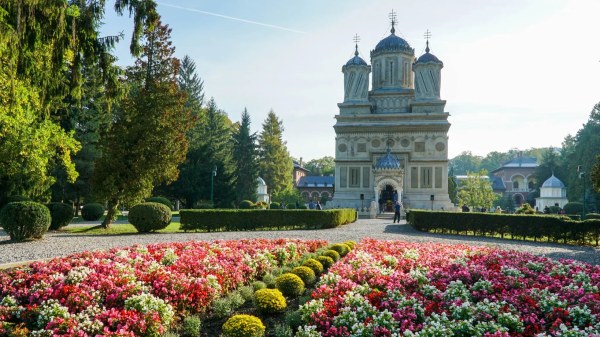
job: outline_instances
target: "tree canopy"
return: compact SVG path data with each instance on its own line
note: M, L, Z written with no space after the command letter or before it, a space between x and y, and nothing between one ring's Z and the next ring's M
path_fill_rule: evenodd
M278 193L291 187L292 181L293 162L287 149L286 143L283 139L282 135L284 130L283 123L277 116L272 109L262 125L263 128L259 137L260 175L266 182L270 190L274 193Z

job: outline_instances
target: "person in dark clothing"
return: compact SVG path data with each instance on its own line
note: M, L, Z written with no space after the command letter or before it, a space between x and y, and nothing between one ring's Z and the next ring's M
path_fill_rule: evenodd
M321 207L320 201L317 201L316 208L316 210L322 210L322 205Z
M393 223L395 223L397 218L397 220L398 224L400 221L400 216L401 206L399 202L396 202L395 207L394 205L395 210L394 219Z
M382 213L383 212L384 202L383 198L380 197L379 200L379 213Z
M469 207L465 204L463 204L462 208L462 212L470 212L470 211Z
M486 207L484 205L481 210L481 212L486 213L487 211Z
M296 209L299 209L300 207L299 201L296 201Z
M548 205L546 205L543 211L544 214L550 214L551 210L550 212L550 209Z

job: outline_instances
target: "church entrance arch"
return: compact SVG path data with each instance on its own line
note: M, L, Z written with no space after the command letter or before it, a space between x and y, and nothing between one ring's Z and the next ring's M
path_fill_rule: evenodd
M383 202L383 211L389 212L393 212L393 208L395 203L394 201L401 201L402 191L402 186L398 179L396 179L393 177L381 177L380 179L376 179L375 190L375 194L377 198L378 203L380 198Z

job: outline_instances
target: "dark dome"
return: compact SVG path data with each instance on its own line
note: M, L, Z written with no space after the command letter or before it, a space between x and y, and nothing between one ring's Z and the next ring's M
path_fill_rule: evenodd
M388 148L388 151L386 155L385 155L380 158L375 166L375 170L401 170L401 165L397 158L391 155L391 154Z
M443 65L443 62L439 60L436 56L428 52L419 57L416 63L430 63L428 62L438 63Z
M356 55L348 61L345 65L346 66L367 66L367 63L362 58L357 55Z
M371 51L371 57L375 56L381 53L390 52L401 52L414 53L414 51L407 41L399 37L392 33L391 35L385 38L379 42L373 51Z

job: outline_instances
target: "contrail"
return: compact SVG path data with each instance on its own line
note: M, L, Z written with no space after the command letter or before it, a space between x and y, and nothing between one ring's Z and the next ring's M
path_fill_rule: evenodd
M218 14L204 11L197 10L195 9L182 7L174 5L163 3L158 3L158 4L170 7L186 10L200 13L214 16L229 19L243 22L272 28L289 31L297 33L304 33L306 32L291 29L272 25L256 22L242 19L223 15Z

